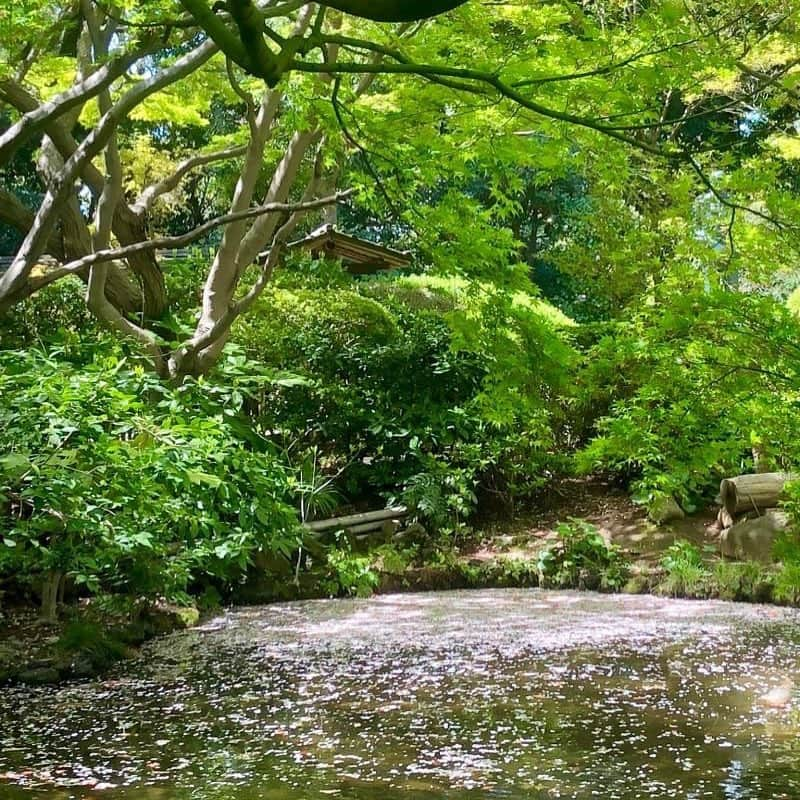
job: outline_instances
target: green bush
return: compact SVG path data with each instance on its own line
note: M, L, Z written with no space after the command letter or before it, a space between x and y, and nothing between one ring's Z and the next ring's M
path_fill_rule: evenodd
M596 589L607 591L619 591L626 583L631 565L616 545L607 543L595 526L583 520L573 519L566 523L559 524L556 529L558 540L557 544L544 550L539 555L537 566L542 587Z
M369 555L361 555L353 553L345 537L341 537L337 546L328 552L326 567L326 574L321 583L324 590L331 596L346 595L362 597L370 596L379 583L380 579L374 564L374 559Z
M395 318L378 303L351 290L341 289L314 290L302 289L291 291L273 288L263 294L255 310L239 320L236 336L251 358L268 365L329 371L335 370L340 359L351 357L365 346L383 347L397 338L398 332Z
M67 581L81 592L184 598L187 593L239 582L259 551L287 557L298 547L298 506L308 515L324 514L350 499L372 504L395 500L409 504L430 531L460 535L478 506L528 497L566 465L560 441L567 417L563 400L574 355L565 332L570 321L531 295L503 293L483 285L423 278L355 282L339 270L302 265L266 292L253 312L240 320L223 359L211 375L171 388L150 374L129 345L92 329L83 309L83 284L67 281L28 300L17 320L5 323L0 361L0 393L15 400L0 410L0 578L36 587ZM199 267L197 258L171 265L167 285L179 311L160 322L165 342L188 324L195 298L185 294ZM343 549L332 553L328 569L336 593L367 592L374 571Z
M389 497L410 504L431 529L458 533L480 504L510 504L531 495L567 463L558 440L566 424L564 395L574 357L563 330L569 321L534 298L497 292L472 284L407 278L372 280L342 288L304 289L290 289L274 289L264 296L252 315L240 322L236 336L258 368L286 375L286 380L265 390L251 410L256 429L287 451L318 450L329 473L342 472L337 486L345 497L381 502ZM420 294L437 298L435 302L416 302Z
M100 335L94 320L87 310L85 300L85 285L76 277L69 277L49 285L16 306L13 313L0 317L0 348L9 349L40 345L56 341L65 357L72 355L74 350L79 349L81 334Z
M781 563L774 577L773 598L776 602L795 606L800 605L800 562L794 561Z
M773 555L779 563L775 576L773 594L775 601L792 605L800 605L800 482L796 481L787 484L783 504L791 523L789 529L781 533L774 542Z
M57 642L58 649L67 656L78 656L89 661L92 666L98 670L106 669L126 656L129 652L129 648L120 636L98 623L82 620L73 620L66 625Z
M179 598L199 579L209 576L221 582L237 582L258 550L290 552L297 542L297 516L289 502L292 478L268 444L258 448L241 439L235 386L195 382L172 390L116 352L96 353L93 361L78 366L34 349L0 354L0 395L16 400L0 407L0 520L0 572L37 583L48 575L64 575L91 592L112 591Z
M744 563L720 561L714 566L713 581L716 592L721 599L728 600L767 602L772 598L772 586L773 576L761 563L749 561Z
M674 496L688 512L714 497L721 477L752 470L754 446L763 454L772 469L788 469L800 463L800 373L797 369L796 343L800 337L800 322L777 300L720 289L678 292L668 284L626 322L617 324L588 351L581 379L580 408L589 416L600 414L593 439L577 457L582 472L610 471L630 484L635 500L649 506L664 496Z
M661 593L674 597L703 597L708 596L711 573L705 564L700 550L697 546L686 540L676 540L666 551L661 560L660 564L667 574L658 587Z

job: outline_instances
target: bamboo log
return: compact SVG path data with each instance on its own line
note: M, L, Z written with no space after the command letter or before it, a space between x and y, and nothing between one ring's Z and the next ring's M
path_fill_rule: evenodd
M398 518L391 518L389 519L379 520L347 527L347 531L352 534L360 534L378 531L382 531L385 535L392 535L400 525Z
M360 524L360 525L343 526L329 527L322 530L309 530L309 535L315 538L320 539L336 531L343 530L352 535L360 535L373 534L382 530L384 525L393 523L394 521L390 519L382 519ZM306 526L307 531L309 526Z
M321 520L306 523L306 527L312 531L318 532L333 529L351 529L356 526L371 522L382 522L387 519L404 518L408 513L408 508L400 506L380 510Z
M721 503L726 512L732 517L739 513L749 511L760 511L777 505L786 483L797 478L796 474L782 472L743 475L722 480L720 486L720 493Z

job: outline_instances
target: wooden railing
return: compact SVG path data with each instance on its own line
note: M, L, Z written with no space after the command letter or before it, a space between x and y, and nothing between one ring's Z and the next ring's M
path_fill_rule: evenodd
M403 506L397 506L384 509L315 521L305 523L305 527L314 534L321 537L339 530L344 530L352 534L357 535L383 530L389 533L393 532L400 526L400 522L408 516L408 509Z

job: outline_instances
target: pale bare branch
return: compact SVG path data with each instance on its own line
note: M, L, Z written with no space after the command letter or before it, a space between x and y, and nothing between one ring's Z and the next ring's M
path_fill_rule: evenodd
M196 155L181 162L172 174L156 183L152 184L142 191L133 206L133 210L138 213L143 213L149 210L160 197L174 190L188 173L196 168L220 161L237 158L247 153L247 145L241 145L222 150Z
M10 293L24 281L44 249L47 240L57 220L60 206L73 190L73 184L84 166L105 147L119 123L138 105L151 95L191 73L211 57L218 50L212 41L207 41L179 59L168 68L142 81L123 95L101 119L97 125L67 161L57 179L52 183L40 205L33 226L23 242L10 268L0 279L0 298Z
M105 249L82 257L51 271L54 279L70 274L78 273L96 264L125 259L133 254L156 250L182 248L196 241L214 229L244 220L250 219L269 214L293 214L297 212L317 210L333 203L338 203L351 196L353 192L349 190L327 197L299 203L270 203L238 212L225 214L212 219L183 234L153 238L122 247Z
M13 125L8 128L0 137L0 163L6 163L18 147L43 130L50 121L56 119L72 109L81 106L107 88L144 54L141 48L136 52L117 57L101 67L85 79L47 101L36 105L34 109L25 114Z

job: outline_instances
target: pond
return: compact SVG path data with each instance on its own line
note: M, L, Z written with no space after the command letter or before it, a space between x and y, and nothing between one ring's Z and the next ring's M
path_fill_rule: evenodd
M231 610L197 628L155 641L105 680L55 688L0 689L0 799L11 800L90 798L153 800L289 800L330 797L366 800L603 798L621 800L640 798L800 798L800 697L792 697L790 681L800 683L800 615L793 610L759 606L530 590L488 590L375 597L368 600L315 601ZM772 708L762 696L775 689L789 703Z

